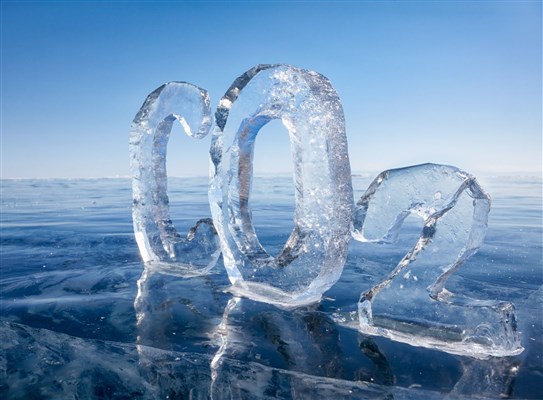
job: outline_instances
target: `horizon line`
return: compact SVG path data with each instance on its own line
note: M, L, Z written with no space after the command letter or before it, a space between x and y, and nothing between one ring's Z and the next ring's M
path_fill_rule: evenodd
M54 176L52 177L0 177L0 181L7 180L92 180L125 179L132 179L131 175L111 175L107 176L87 176L65 177ZM477 175L486 177L513 176L534 176L543 177L543 170L525 170L523 171L481 171L475 174L468 171L465 171L476 177ZM376 176L382 172L387 171L387 169L383 170L351 171L351 177L367 177ZM279 176L277 177L291 176L293 172L260 172L253 175L255 177L268 177ZM172 175L167 178L174 178L178 179L183 178L209 178L209 175L199 174L192 175Z

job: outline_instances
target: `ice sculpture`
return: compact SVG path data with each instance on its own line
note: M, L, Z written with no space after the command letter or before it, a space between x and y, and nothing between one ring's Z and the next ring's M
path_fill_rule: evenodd
M205 137L209 132L213 123L210 108L210 102L207 92L193 85L183 82L171 82L161 86L149 95L134 119L132 125L129 145L133 188L133 221L135 236L143 261L159 264L166 268L183 269L189 272L204 273L214 266L220 253L220 249L216 233L210 218L200 219L189 232L186 239L181 237L174 227L169 215L169 201L167 191L166 153L169 138L173 123L179 121L187 135L199 139Z
M365 333L385 336L395 340L479 358L514 355L522 352L514 307L511 303L471 299L460 293L451 293L444 286L448 278L479 249L486 231L491 199L472 176L454 167L430 164L386 171L378 176L355 207L342 108L338 95L324 75L287 65L258 65L237 78L220 101L213 122L207 92L191 84L177 81L165 84L150 94L133 121L130 142L130 152L133 181L133 216L135 236L143 259L149 268L159 266L162 273L183 276L206 274L216 262L221 251L234 294L286 308L291 308L316 302L340 277L346 258L351 235L361 242L388 243L394 241L407 217L415 214L424 220L422 232L416 243L384 281L362 293L358 306L358 328ZM288 131L294 168L295 203L294 228L279 255L271 256L260 242L253 227L250 203L255 141L261 128L273 119L281 120ZM200 219L184 239L177 233L169 216L169 201L167 193L166 152L169 137L174 120L179 121L189 136L202 138L212 131L209 200L213 219ZM352 322L356 312L340 318Z
M346 258L354 205L342 107L338 96L328 80L320 74L286 65L258 65L237 78L221 100L216 113L216 124L210 149L212 177L209 196L214 223L220 237L225 266L234 291L240 295L286 307L293 307L314 302L339 279ZM276 257L270 256L259 241L252 225L250 203L253 151L258 132L267 122L279 118L288 130L293 158L296 208L294 219L295 226L281 253Z
M397 238L402 223L411 213L424 219L422 233L414 247L410 250L386 279L361 295L358 307L360 331L372 335L379 335L414 345L440 349L450 353L482 358L520 354L523 349L520 344L514 306L510 303L495 301L482 301L449 292L444 286L446 281L481 245L486 231L491 199L479 185L475 178L457 168L432 164L426 164L417 166L385 171L376 178L356 205L353 237L358 240L388 243Z

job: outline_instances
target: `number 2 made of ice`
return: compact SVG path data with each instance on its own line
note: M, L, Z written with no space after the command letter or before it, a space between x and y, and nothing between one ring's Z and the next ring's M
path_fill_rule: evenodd
M514 355L522 352L514 307L511 303L495 301L482 301L451 293L444 286L447 279L478 250L486 232L491 199L474 177L454 167L432 164L424 164L416 166L386 171L378 176L356 204L353 238L362 241L388 243L394 241L404 220L411 214L421 217L424 221L422 232L417 242L386 279L361 295L358 307L360 331L368 334L385 336L395 340L426 347L437 348L455 354L467 355L479 358Z

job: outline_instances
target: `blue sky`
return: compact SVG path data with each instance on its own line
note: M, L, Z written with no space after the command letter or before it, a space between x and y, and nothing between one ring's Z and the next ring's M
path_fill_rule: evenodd
M2 178L128 176L128 138L131 121L148 94L164 82L175 80L189 81L209 91L214 107L235 78L257 63L286 63L320 72L329 78L340 95L344 107L351 163L354 172L375 171L427 162L451 164L473 173L540 171L542 163L541 1L311 2L156 2L2 1L1 10ZM168 166L170 175L207 175L209 138L198 141L183 137L180 127L174 129L169 148ZM255 171L276 173L290 170L289 140L278 122L262 129L256 143Z

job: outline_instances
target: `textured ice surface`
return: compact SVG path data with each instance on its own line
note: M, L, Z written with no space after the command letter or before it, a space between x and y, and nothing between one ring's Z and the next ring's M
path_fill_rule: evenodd
M214 266L220 253L218 241L211 219L200 219L184 238L177 232L170 218L166 164L167 147L173 123L177 121L181 124L186 134L197 139L205 137L210 131L212 123L208 93L193 85L182 82L171 82L161 86L149 95L134 119L132 126L129 146L133 187L133 220L135 236L144 262L160 263L165 268L176 270L182 269L189 273L193 272L204 273Z
M415 215L423 219L424 223L419 239L385 280L362 293L358 307L360 330L367 334L384 336L414 345L440 349L451 353L483 358L518 354L522 351L514 306L508 302L476 300L465 295L452 293L444 287L446 280L478 250L482 243L487 229L488 214L490 209L490 198L473 177L457 168L433 164L426 164L417 166L385 171L376 178L356 205L353 236L359 241L389 243L397 239L402 225L408 216Z
M0 393L3 399L117 399L157 399L161 398L190 399L303 399L323 398L344 399L375 399L392 398L400 400L443 399L443 393L416 388L412 389L310 375L302 372L285 370L264 365L257 362L223 358L214 378L210 369L211 357L204 354L166 350L134 344L84 339L44 329L37 329L15 323L0 321L0 334L3 339L0 343ZM454 396L453 399L465 399L470 397Z
M343 354L336 352L337 330L325 335L326 329L335 328L331 322L307 312L285 319L280 312L261 312L256 322L266 326L269 341L259 335L259 350L263 353L273 351L284 361L284 368L268 365L266 361L255 358L255 347L244 336L248 332L237 328L237 319L243 320L243 314L234 306L221 320L224 347L220 356L131 343L83 338L7 321L0 321L0 394L5 400L34 398L45 399L156 399L160 398L225 399L387 399L410 400L470 399L475 392L478 399L506 398L515 376L515 367L505 358L482 364L479 360L466 360L463 374L450 393L424 389L415 384L408 388L394 385L395 376L387 358L371 339L363 339L357 352L368 358L371 369L359 371L361 376L353 380L344 378L340 360ZM376 383L361 380L363 373L375 376ZM315 341L312 346L303 347L307 339Z
M209 193L213 218L220 237L225 266L236 293L255 299L288 307L314 302L339 279L346 258L352 220L353 198L343 112L338 96L328 80L320 74L286 65L259 65L246 72L235 81L220 102L216 114L217 127L214 131L210 153L212 164L212 180ZM280 119L289 132L293 163L296 207L294 218L294 228L281 253L276 257L270 256L257 237L252 223L250 199L253 170L252 166L255 142L260 128L273 119Z
M166 274L162 268L144 270L133 238L130 181L125 179L85 180L3 180L2 215L0 297L0 399L131 399L202 398L230 398L387 399L496 399L501 398L542 399L542 325L541 178L485 178L485 184L494 196L485 243L474 257L447 281L447 288L456 294L465 291L480 299L502 299L515 303L524 352L516 356L479 360L360 334L330 318L339 308L356 310L358 294L386 278L387 264L381 257L384 253L394 266L402 256L405 233L400 234L398 247L351 241L349 256L340 280L329 290L318 305L287 310L242 298L231 308L227 307L233 296L223 290L230 285L225 269L216 267L211 274L182 279ZM279 205L294 205L292 193L273 190L287 185L288 178L255 179L253 212L267 207L270 212L258 215L258 225L272 226L270 236L282 241L288 228ZM169 189L172 198L184 193L183 201L194 205L191 215L206 215L210 207L202 194L207 189L208 179L171 179ZM141 272L147 273L138 308L133 307ZM170 213L176 222L185 215L185 207L171 205ZM355 175L353 186L367 188L372 179ZM274 195L273 204L257 195L268 191Z

